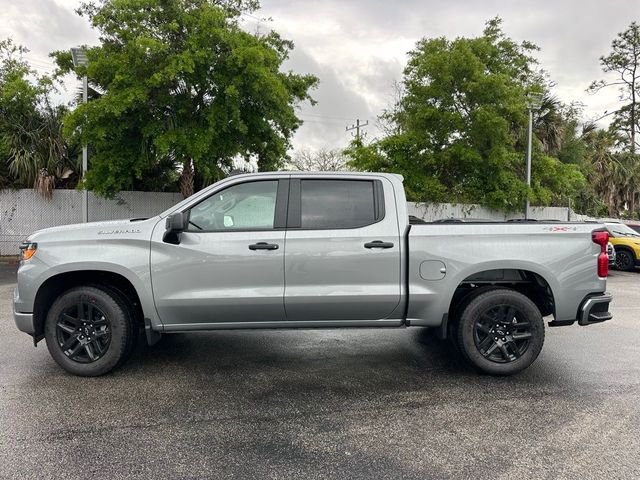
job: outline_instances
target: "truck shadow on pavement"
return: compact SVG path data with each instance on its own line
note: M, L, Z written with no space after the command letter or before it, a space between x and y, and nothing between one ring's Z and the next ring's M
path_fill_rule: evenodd
M228 331L176 334L166 334L156 346L148 347L142 342L132 356L114 375L136 375L142 372L146 375L186 375L208 381L232 376L235 383L243 380L274 385L287 389L292 388L316 389L329 387L354 393L359 389L380 391L386 389L395 391L402 386L415 388L417 379L421 382L427 377L447 377L452 374L472 377L478 375L460 360L448 343L437 339L434 331L424 328L409 329L360 329L276 331Z

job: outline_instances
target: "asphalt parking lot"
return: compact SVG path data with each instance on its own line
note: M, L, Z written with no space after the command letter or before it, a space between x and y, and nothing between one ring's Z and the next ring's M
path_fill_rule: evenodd
M473 374L425 329L227 332L167 335L156 347L139 349L123 367L108 376L92 379L73 377L60 370L49 356L44 342L34 349L29 337L16 331L10 310L15 267L0 264L0 478L276 478L374 478L378 479L473 478L640 478L640 273L612 273L608 289L614 294L614 320L602 325L547 329L546 344L537 362L525 372L509 379Z

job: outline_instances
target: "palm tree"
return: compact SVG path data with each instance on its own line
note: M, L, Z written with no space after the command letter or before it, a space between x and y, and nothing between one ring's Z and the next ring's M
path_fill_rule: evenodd
M52 107L48 102L45 106L31 115L22 117L21 122L14 124L14 130L5 134L5 140L10 149L9 158L9 171L18 182L23 185L29 185L47 198L51 197L53 189L68 182L75 173L79 171L77 149L69 146L62 134L62 118L66 110L63 106Z
M22 186L31 186L44 195L50 197L54 187L69 183L74 178L73 173L77 171L76 151L65 140L62 133L62 118L66 111L65 107L52 105L50 98L53 87L53 80L46 76L38 76L21 57L27 50L9 40L0 40L0 159L2 163L0 170L0 181L1 185Z
M617 216L623 204L623 186L628 176L628 167L615 150L618 139L615 132L604 130L590 130L584 137L588 152L588 159L592 168L592 172L589 179L595 190L606 203L610 217Z
M539 106L534 117L534 131L536 136L542 144L545 155L557 157L562 145L562 141L565 133L566 121L562 112L563 106L562 102L556 96L546 93L542 98Z

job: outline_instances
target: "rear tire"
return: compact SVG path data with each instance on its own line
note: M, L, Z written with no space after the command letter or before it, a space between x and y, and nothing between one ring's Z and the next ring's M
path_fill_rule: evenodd
M70 289L58 297L49 310L45 323L45 337L48 350L55 361L67 372L80 376L98 376L109 372L119 365L131 351L135 338L134 330L137 326L130 307L124 297L107 287L97 286L83 286Z
M461 311L457 324L454 329L455 339L459 351L467 362L480 371L493 375L512 375L529 367L538 357L544 342L544 323L539 309L529 298L513 290L504 288L497 288L475 295Z

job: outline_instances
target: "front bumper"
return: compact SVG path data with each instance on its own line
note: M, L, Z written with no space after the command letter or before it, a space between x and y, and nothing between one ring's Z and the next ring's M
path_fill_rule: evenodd
M613 316L611 312L609 312L609 305L612 299L612 295L608 293L603 293L597 295L591 296L584 300L579 311L578 321L579 325L588 325L596 323L600 323L611 319Z
M15 323L18 329L33 336L35 332L34 316L33 313L24 313L18 310L26 310L25 306L20 297L18 288L15 288L13 298L13 314Z
M33 336L35 332L34 318L33 313L24 313L18 312L14 310L14 320L18 329L23 332L27 333Z

